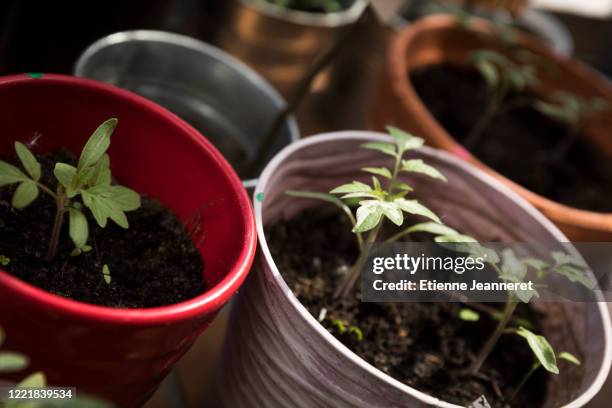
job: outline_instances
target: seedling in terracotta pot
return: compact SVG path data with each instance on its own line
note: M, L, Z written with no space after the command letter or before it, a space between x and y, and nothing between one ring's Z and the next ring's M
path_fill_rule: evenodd
M69 235L75 247L71 255L76 256L91 251L92 247L88 245L89 227L84 207L88 208L98 225L102 228L106 227L109 218L122 228L130 227L125 212L134 211L140 207L140 198L137 193L125 187L111 184L110 159L106 152L110 146L111 136L117 124L117 119L112 118L101 124L96 130L83 148L77 167L64 163L56 163L54 173L57 180L56 186L47 186L41 182L41 165L25 144L15 141L15 150L25 172L6 162L0 160L0 187L15 184L19 184L12 197L12 206L17 209L23 209L33 203L38 198L40 190L53 199L56 205L56 213L47 253L47 260L52 260L56 254L65 215L69 215Z

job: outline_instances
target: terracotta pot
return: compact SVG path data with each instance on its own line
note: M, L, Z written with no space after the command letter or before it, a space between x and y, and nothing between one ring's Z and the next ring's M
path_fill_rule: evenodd
M251 0L232 0L232 6L226 28L220 35L220 47L249 65L276 87L283 96L290 97L297 83L303 79L315 60L333 44L351 24L356 22L367 5L366 0L348 0L353 4L344 11L331 13L312 13L287 9L261 1Z
M254 268L238 297L232 315L221 366L216 378L217 406L234 407L262 406L269 407L458 407L412 388L385 374L358 357L322 327L293 294L285 282L271 255L264 230L279 220L292 218L305 208L320 204L315 201L295 199L284 194L287 189L326 191L344 181L362 178L361 167L389 165L388 159L379 153L358 148L360 144L369 141L388 141L389 137L369 132L338 132L303 139L280 152L265 169L255 192L255 207L260 249ZM415 158L422 158L442 171L450 181L443 185L418 177L409 177L421 201L443 216L448 223L484 240L557 242L568 240L552 223L514 192L492 177L446 152L425 148L411 154ZM540 302L537 306L553 318L545 319L544 332L556 347L573 349L583 357L583 376L571 387L559 382L563 375L552 379L546 392L547 400L545 407L580 407L595 395L607 377L612 359L610 319L605 303L554 304ZM567 343L569 338L575 336L579 350ZM569 320L560 318L565 311Z
M175 115L142 97L112 86L74 77L36 74L0 77L0 124L4 130L0 139L0 155L12 155L14 140L25 140L40 132L37 150L41 152L62 148L78 153L97 125L109 117L118 117L119 124L113 138L110 154L113 173L122 183L141 193L160 200L176 213L183 222L198 220L194 239L205 264L203 275L209 289L203 294L179 304L149 309L108 308L79 302L49 293L0 270L0 324L7 332L6 349L24 353L31 358L30 371L44 371L52 385L77 387L79 392L95 394L124 407L138 406L144 403L180 358L212 321L220 309L238 289L249 271L256 245L254 220L248 196L236 174L222 156L205 138Z
M476 49L491 48L490 41L484 42L482 32L490 32L492 26L484 21L474 22L470 31L456 26L456 20L451 16L436 15L424 19L408 27L397 35L389 51L385 78L381 81L378 102L372 105L370 120L374 128L381 129L389 123L409 130L425 138L430 145L449 151L493 174L520 194L552 220L571 239L577 241L612 241L612 213L598 213L575 208L556 202L530 191L496 172L466 151L438 122L419 98L408 77L410 72L424 66L446 62L465 63L467 56ZM612 86L605 78L578 61L556 54L534 38L526 35L517 35L517 42L521 47L535 53L546 62L558 67L555 72L540 78L542 83L537 93L546 94L559 90L569 92L586 97L600 97L612 105ZM595 127L590 125L586 134L601 151L612 159L612 140L609 136L612 126L608 119L603 119ZM504 53L500 43L496 50Z

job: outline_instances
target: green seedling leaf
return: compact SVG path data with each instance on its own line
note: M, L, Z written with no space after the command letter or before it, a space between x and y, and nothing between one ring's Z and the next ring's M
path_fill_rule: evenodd
M16 189L12 199L12 206L17 209L22 209L26 207L32 203L38 197L39 193L39 189L36 183L32 181L23 181Z
M42 388L46 386L47 382L44 373L40 372L36 372L27 377L23 380L17 385L20 388Z
M500 79L500 75L495 65L488 61L481 60L474 64L485 81L489 90L496 89L499 85Z
M593 289L596 287L596 283L582 270L575 266L567 264L554 267L552 270L554 272L564 276L572 282L576 282L584 286L588 289Z
M63 163L56 163L54 170L54 174L56 178L59 182L67 191L71 191L74 184L77 172L77 169L73 166Z
M381 167L376 168L374 167L367 167L361 169L364 171L372 174L379 175L388 179L392 179L392 175L391 173L387 168Z
M133 211L137 209L141 206L141 199L139 194L132 190L126 187L122 186L115 185L111 186L103 185L101 186L107 188L110 192L112 200L121 210L126 212Z
M111 181L110 160L108 155L104 154L98 162L94 165L92 174L87 183L92 186L105 185L110 185Z
M364 183L357 181L353 181L352 183L339 186L330 191L330 194L356 193L364 192L369 193L373 192L373 189L368 185Z
M457 234L445 235L441 235L434 238L434 241L438 243L475 243L477 242L473 237L466 235L455 233Z
M523 258L522 261L525 265L534 269L537 271L541 271L549 267L549 264L546 262L536 258Z
M565 264L577 266L581 268L589 268L582 258L568 254L564 252L559 251L555 251L551 253L556 265L563 265Z
M388 155L393 156L395 157L397 154L396 147L393 145L389 143L379 142L373 142L369 143L363 144L360 147L372 150L376 150Z
M73 242L76 250L82 251L86 245L88 238L89 234L89 230L88 223L86 217L83 212L79 210L74 208L69 208L69 235Z
M371 200L360 203L362 205L367 205L380 206L383 214L392 222L397 226L401 226L403 222L403 215L402 211L397 204L390 202Z
M342 333L346 332L346 328L344 324L341 320L337 319L335 319L331 321L331 324L332 326L337 328L338 332L342 334Z
M403 198L399 198L392 201L404 211L410 214L422 216L428 218L437 223L441 223L441 221L437 215L416 200L408 200Z
M17 154L23 166L27 172L34 181L39 181L41 174L41 165L35 157L27 147L23 144L19 142L15 142L14 146Z
M426 175L433 178L442 180L447 181L446 177L440 173L437 169L425 163L420 159L414 159L410 160L402 160L402 171L418 173Z
M0 160L0 187L7 185L21 182L30 180L23 172L16 167L6 162Z
M514 252L510 249L504 249L501 254L502 256L502 262L501 269L505 277L506 276L511 277L513 282L522 282L526 276L527 270L527 266L517 258Z
M559 370L556 364L556 359L554 350L545 337L536 334L521 326L516 332L516 334L526 339L531 349L538 360L546 370L554 374L559 374Z
M112 283L112 279L111 275L110 270L107 264L105 264L103 265L103 269L102 271L104 280L107 285L109 285Z
M477 312L471 309L467 308L462 308L459 313L459 318L462 320L470 322L475 322L479 320L481 315Z
M24 369L28 366L29 362L28 358L24 355L19 353L13 352L0 352L0 373L12 373L20 371Z
M86 168L94 165L107 151L110 145L110 140L118 122L116 118L111 118L102 123L94 132L82 150L77 169L79 173Z
M356 213L356 223L353 229L354 233L366 232L374 228L378 225L381 220L383 213L382 208L378 205L360 205Z
M572 354L568 352L562 352L557 355L558 359L562 359L576 365L581 365L580 361L577 357Z
M399 152L403 153L404 152L410 150L418 149L424 145L424 140L421 138L412 135L404 131L397 128L391 126L387 126L387 129L390 135L395 139Z
M356 338L358 341L362 341L364 337L363 333L361 329L355 326L350 326L348 330L349 332L349 334L353 334Z
M11 260L7 257L4 255L0 255L0 265L3 266L7 266L9 265ZM0 346L2 344L1 340L0 342Z

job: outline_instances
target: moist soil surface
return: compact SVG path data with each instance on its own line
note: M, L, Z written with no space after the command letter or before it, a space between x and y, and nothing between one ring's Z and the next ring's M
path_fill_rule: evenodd
M333 292L343 276L341 271L346 271L359 255L349 223L336 212L307 210L290 221L281 221L267 230L267 237L273 257L284 278L300 301L317 320L324 307L327 313L321 324L361 358L400 381L437 398L464 406L484 394L493 407L503 407L502 395L509 396L533 361L533 355L523 339L513 335L503 336L476 377L465 372L487 338L494 330L497 322L483 314L478 322L465 322L458 318L460 309L467 306L460 303L362 303L358 285L345 299L333 301ZM544 400L548 374L543 370L537 370L513 402L515 407L541 407ZM529 320L537 333L541 316L523 303L517 310L517 315ZM363 332L363 340L359 341L354 333L342 332L331 322L335 319L342 321L346 327L356 326Z
M469 149L478 158L491 167L524 187L553 200L570 206L597 212L612 212L612 171L611 160L603 155L596 147L589 143L587 136L579 135L568 154L563 159L554 159L552 152L571 131L565 124L543 115L531 107L520 107L498 115L486 130L478 143ZM456 140L463 143L471 130L482 116L490 99L486 84L479 73L474 69L457 65L441 64L422 68L411 73L410 78L418 95L433 115ZM535 99L530 95L519 95L524 98Z
M0 255L10 258L10 263L2 268L9 273L49 292L83 302L112 307L131 308L147 308L173 304L190 299L204 292L206 288L203 278L203 264L187 230L174 214L157 200L143 197L141 209L126 213L131 227L126 230L119 227L110 220L105 229L99 228L86 209L90 230L89 244L93 247L93 251L74 257L69 256L74 247L68 235L67 217L64 223L57 255L51 262L46 260L47 248L55 215L55 201L42 192L34 203L22 210L13 209L10 204L14 186L0 189ZM55 162L75 163L76 159L69 152L59 151L37 156L43 168L42 182L46 185L55 187L57 182L52 174ZM108 264L112 278L111 284L106 284L103 278L102 269L104 264ZM15 160L7 160L16 165Z

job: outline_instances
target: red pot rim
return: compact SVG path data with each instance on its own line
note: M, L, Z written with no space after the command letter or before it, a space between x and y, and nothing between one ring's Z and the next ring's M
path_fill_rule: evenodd
M26 81L37 80L41 78L48 82L54 82L63 85L85 87L101 93L111 94L128 100L135 105L155 113L179 128L198 145L201 150L209 155L230 179L231 187L242 210L241 213L246 229L243 246L231 271L216 285L202 294L192 299L176 304L161 307L133 309L107 307L81 302L53 294L23 281L0 269L0 283L25 297L32 298L37 302L45 304L49 307L78 318L120 324L160 325L180 320L191 319L214 312L229 300L232 295L237 291L247 276L254 258L256 246L255 220L250 199L239 178L231 166L215 147L192 127L170 111L145 98L123 89L107 84L83 78L56 74L36 74L0 76L0 86L10 86Z

